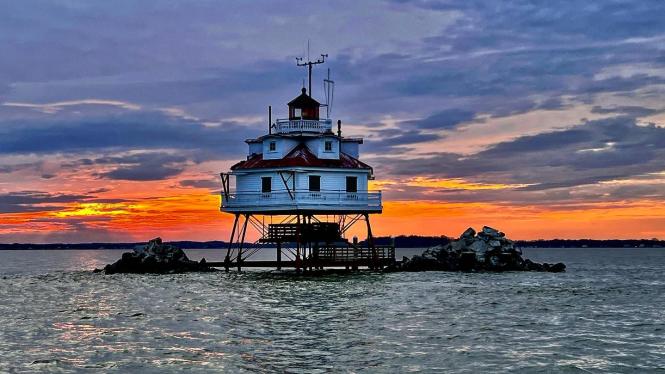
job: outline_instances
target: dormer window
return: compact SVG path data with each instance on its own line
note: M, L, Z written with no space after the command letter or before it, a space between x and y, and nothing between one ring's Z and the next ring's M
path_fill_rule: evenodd
M269 144L269 151L271 152L275 152L276 150L276 142L274 141L270 141Z
M324 142L324 150L327 152L332 152L332 141L328 140Z

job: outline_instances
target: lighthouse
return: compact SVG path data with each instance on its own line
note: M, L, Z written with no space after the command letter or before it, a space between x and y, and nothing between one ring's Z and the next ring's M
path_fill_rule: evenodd
M257 138L245 140L248 151L245 159L232 166L229 172L222 173L221 212L235 215L224 264L225 269L255 266L260 267L273 266L279 269L289 267L304 271L329 267L342 267L355 270L360 267L379 268L394 262L394 247L375 245L369 216L382 213L381 191L368 191L369 181L375 178L373 168L360 160L360 147L363 143L363 138L342 136L342 121L322 117L322 111L328 117L331 93L325 104L321 104L303 87L297 96L287 103L288 118L273 120L270 109L268 133ZM267 247L276 248L276 261L251 261L251 256ZM363 224L367 236L362 243L346 237L349 229L356 224ZM320 60L303 63L299 58L298 65L308 67L311 87L311 66L324 62L325 54ZM258 240L250 244L246 242L248 228L258 231ZM328 76L326 92L330 93L333 83Z

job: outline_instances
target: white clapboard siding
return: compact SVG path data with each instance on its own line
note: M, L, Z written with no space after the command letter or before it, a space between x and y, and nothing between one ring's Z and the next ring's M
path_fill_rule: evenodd
M279 137L266 137L263 141L263 149L262 151L263 155L263 159L280 159L287 155L290 151L298 145L298 141L294 139L285 138ZM270 151L270 142L275 142L276 147L275 151Z
M322 159L339 159L339 142L337 138L333 136L322 136L324 137L315 138L311 139L306 142L306 145L309 149L317 158ZM325 142L330 141L332 146L330 151L325 151Z
M249 142L248 145L249 149L248 150L248 155L251 156L255 154L262 154L263 152L263 143L261 142Z
M354 140L355 141L342 141L342 147L341 145L342 152L353 157L357 159L359 158L359 142Z
M358 192L366 192L368 188L368 181L369 173L365 170L349 170L337 169L334 171L317 170L305 171L298 171L295 175L296 181L295 185L297 190L309 190L309 175L317 175L321 177L321 190L330 191L346 191L346 176L356 176L358 181ZM286 190L284 184L278 172L260 171L256 171L236 176L236 192L261 192L262 186L262 177L272 177L272 191ZM293 185L289 179L289 188ZM288 178L286 174L283 177Z

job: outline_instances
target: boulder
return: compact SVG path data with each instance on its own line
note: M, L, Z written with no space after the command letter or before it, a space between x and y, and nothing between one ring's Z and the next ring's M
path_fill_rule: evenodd
M485 225L482 229L482 233L492 238L497 238L502 237L501 233L497 230L493 228L486 226Z
M125 273L155 273L159 274L168 273L197 272L201 272L214 271L215 269L208 266L204 258L199 262L189 260L183 250L173 245L162 243L161 238L156 238L151 240L145 245L136 246L132 252L126 252L122 254L121 259L112 264L106 265L103 270L106 274ZM102 270L96 269L95 273Z
M469 238L471 239L475 237L476 233L476 232L473 228L469 227L461 234L460 239L464 239Z
M470 250L474 253L477 259L482 262L485 258L486 252L492 249L490 245L489 244L482 240L477 240L472 243L468 248Z
M478 234L473 228L469 228L463 232L458 240L454 240L447 244L433 247L426 250L420 255L414 256L410 259L405 257L402 262L388 268L387 271L425 271L429 270L458 271L535 271L562 272L566 267L563 263L551 264L539 264L522 258L522 251L514 246L514 242L506 237L504 233L485 225Z

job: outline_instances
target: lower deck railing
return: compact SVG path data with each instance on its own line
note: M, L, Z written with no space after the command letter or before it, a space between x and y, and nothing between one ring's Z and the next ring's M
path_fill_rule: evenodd
M335 246L319 248L318 253L318 259L323 260L337 262L349 262L372 259L379 260L395 260L395 250L394 246L376 246L373 248L354 246L352 243L347 246Z
M334 191L301 191L300 190L290 192L286 191L266 192L238 192L226 194L222 194L222 208L267 207L297 208L300 206L343 206L364 207L372 209L381 209L381 192L356 192Z

